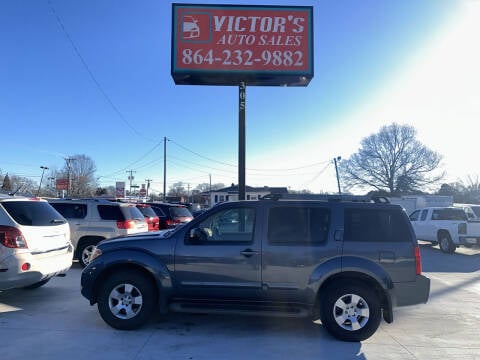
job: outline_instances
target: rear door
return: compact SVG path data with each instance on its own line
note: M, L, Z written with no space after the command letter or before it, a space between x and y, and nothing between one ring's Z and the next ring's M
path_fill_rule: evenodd
M328 204L311 204L287 202L279 202L267 207L264 220L261 222L266 224L263 237L262 286L264 290L264 295L271 301L291 301L308 302L313 301L313 293L309 287L311 276L317 267L329 260L338 261L338 269L340 265L341 244L330 240L332 236L332 210Z

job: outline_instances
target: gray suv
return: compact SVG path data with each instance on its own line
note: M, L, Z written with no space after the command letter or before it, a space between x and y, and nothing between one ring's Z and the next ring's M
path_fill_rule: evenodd
M430 280L421 274L420 252L409 219L400 206L394 205L326 198L326 200L268 200L227 202L218 205L177 229L100 243L92 256L92 261L84 270L81 278L82 294L93 304L98 303L99 314L112 327L120 329L134 329L147 323L155 309L162 314L168 311L198 313L231 313L320 318L324 327L334 336L345 341L360 341L369 337L377 330L382 317L388 323L393 322L393 309L398 306L426 303L429 295Z

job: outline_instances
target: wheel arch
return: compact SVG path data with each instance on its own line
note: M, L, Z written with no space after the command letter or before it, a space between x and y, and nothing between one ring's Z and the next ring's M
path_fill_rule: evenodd
M452 237L449 230L448 229L444 229L442 228L443 229L438 229L437 232L437 241L441 241L440 240L441 235L448 235L452 240Z
M383 310L383 318L388 323L393 322L393 309L395 300L392 297L394 285L392 280L388 273L383 269L379 265L365 259L350 257L341 258L342 266L338 268L340 271L325 273L324 271L322 277L317 278L317 285L314 310L318 312L320 303L324 294L329 286L333 286L340 281L355 281L374 289L380 301L381 306ZM320 274L320 267L316 269L315 273ZM315 317L320 314L314 312Z
M146 253L142 253L138 251L122 251L122 254L110 253L104 254L104 266L101 272L95 279L92 287L93 291L90 303L94 305L97 301L101 285L107 277L114 273L125 270L138 272L146 277L152 284L155 288L155 292L157 296L157 300L161 313L167 313L167 303L168 295L171 291L172 285L170 274L166 266L155 259L150 255Z

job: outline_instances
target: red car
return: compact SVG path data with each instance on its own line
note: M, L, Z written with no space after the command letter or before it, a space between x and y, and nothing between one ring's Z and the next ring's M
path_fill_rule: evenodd
M155 212L150 205L146 204L136 204L136 206L144 216L146 221L148 225L148 231L155 231L159 230L159 218Z

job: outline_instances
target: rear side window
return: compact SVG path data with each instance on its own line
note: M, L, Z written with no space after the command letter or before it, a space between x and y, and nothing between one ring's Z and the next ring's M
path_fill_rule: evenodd
M67 219L82 219L86 217L87 211L87 205L85 204L75 204L55 203L51 203L52 206Z
M42 201L6 201L1 203L1 204L7 212L18 224L28 226L51 226L65 223L64 219L49 203Z
M147 217L155 217L157 216L153 209L150 207L141 206L137 207L142 214Z
M272 244L287 244L291 245L306 244L320 244L326 242L330 223L330 211L328 208L310 207L293 207L286 206L282 207L274 207L269 210L268 225L268 241Z
M445 209L437 209L433 210L432 215L432 220L458 220L465 221L467 220L467 216L464 210L459 208L455 209L451 208L447 208Z
M166 215L163 210L159 207L155 206L152 205L152 208L156 215L160 217L165 217Z
M144 216L138 208L134 206L128 206L127 208L126 206L127 216L129 219L142 220L142 221L144 220Z
M101 219L106 220L124 221L126 220L122 212L121 211L119 206L107 205L98 205L97 208Z
M175 218L176 217L192 217L192 215L188 208L184 207L180 207L174 206L169 209L170 213L171 216Z
M366 209L356 208L354 209L345 209L344 237L344 241L355 242L410 242L412 241L408 218L402 212L391 209Z

